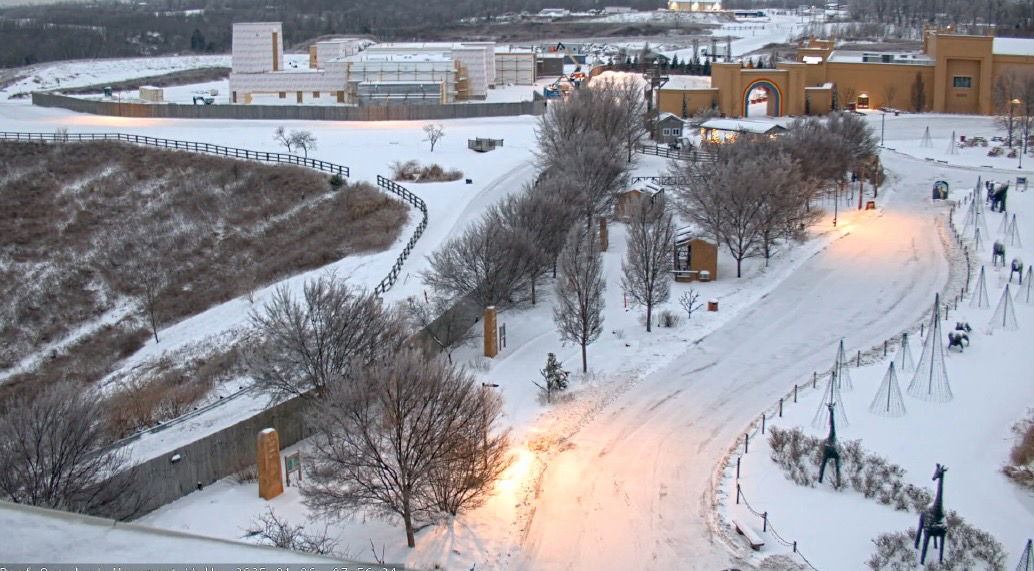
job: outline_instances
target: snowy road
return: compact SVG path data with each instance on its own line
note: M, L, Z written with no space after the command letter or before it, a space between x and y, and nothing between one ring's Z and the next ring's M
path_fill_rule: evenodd
M848 347L867 349L914 322L927 310L933 294L946 284L949 268L935 224L938 211L925 199L928 183L912 159L888 156L885 164L903 177L885 209L818 253L763 300L687 350L667 366L649 376L606 409L571 439L572 448L555 456L544 477L533 520L521 553L521 569L617 569L648 564L651 568L722 569L738 563L734 551L712 535L712 473L731 444L754 417L814 371L827 369L834 357L836 342L843 336Z

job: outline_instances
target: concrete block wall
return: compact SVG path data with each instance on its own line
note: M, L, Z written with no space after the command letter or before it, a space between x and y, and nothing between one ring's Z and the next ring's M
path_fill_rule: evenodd
M232 34L232 72L237 73L260 73L283 70L283 41L282 24L278 22L260 22L258 23L234 23Z

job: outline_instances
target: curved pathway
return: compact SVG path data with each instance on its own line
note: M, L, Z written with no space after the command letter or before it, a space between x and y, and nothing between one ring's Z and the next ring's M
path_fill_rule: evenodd
M913 160L888 157L889 169L905 174L899 186L916 190L894 194L880 213L813 256L761 301L697 343L610 405L570 440L571 448L554 457L544 477L531 526L522 548L519 569L605 569L638 568L720 570L738 563L729 546L713 536L712 473L730 446L757 415L816 370L823 371L831 364L839 338L846 337L847 347L867 349L919 319L948 279L949 267L935 222L941 209L928 205L926 178Z

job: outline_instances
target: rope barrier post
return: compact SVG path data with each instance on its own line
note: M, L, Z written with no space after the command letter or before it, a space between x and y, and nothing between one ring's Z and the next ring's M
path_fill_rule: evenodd
M813 388L814 390L817 386L817 372L813 372Z
M783 398L782 396L779 400L779 409L778 414L780 418L782 417L783 413Z
M860 358L861 352L862 351L858 350L856 360L856 367L860 367Z
M768 516L767 512L763 512L762 516L763 518L763 532L767 532L767 514Z
M763 413L762 415L761 432L763 434L765 434L766 420L767 413Z
M793 553L797 553L797 541L793 541Z
M748 453L749 449L749 434L745 433L744 438L744 454Z
M741 490L740 485L738 482L736 485L736 499L735 503L738 505L740 502Z
M798 386L795 382L794 391L794 395L793 400L794 398L794 403L797 403L798 401Z
M736 476L737 482L740 478L741 466L741 458L743 457L737 457L736 470Z

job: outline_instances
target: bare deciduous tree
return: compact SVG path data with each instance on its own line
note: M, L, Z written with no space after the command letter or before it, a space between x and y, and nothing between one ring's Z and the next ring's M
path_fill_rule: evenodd
M403 319L397 310L383 307L380 300L372 293L360 291L341 281L325 276L305 283L301 302L285 287L280 287L261 311L254 312L250 318L258 339L249 352L248 365L256 384L276 397L295 395L306 397L323 397L331 384L348 379L354 368L372 362L376 357L394 352L402 346L408 332Z
M302 130L303 131L292 131L290 135L290 139L293 147L296 149L301 149L306 157L309 150L315 150L317 147L317 141L315 137L311 132Z
M464 298L449 298L435 291L426 301L412 296L407 301L407 311L412 316L414 323L442 352L446 353L449 363L452 363L452 354L455 349L465 344L479 335L473 326L477 319L470 319L469 314L478 312L468 312Z
M680 306L687 312L687 320L691 320L692 314L703 306L699 301L699 293L692 289L682 294L679 299Z
M598 239L592 228L588 232L576 226L570 232L558 261L559 276L556 286L557 300L553 310L553 316L562 340L577 343L581 348L583 372L587 372L587 346L597 339L602 331L605 283Z
M282 146L286 148L289 153L293 151L293 141L291 137L283 126L276 127L274 134L274 140Z
M919 112L923 111L926 106L926 87L921 73L917 72L911 86L911 104L914 111Z
M274 140L286 148L289 153L297 149L302 149L306 158L308 150L315 150L317 147L317 141L314 135L310 131L302 130L293 130L289 132L282 126L278 126L274 133Z
M430 149L432 153L436 145L445 135L443 126L440 124L429 123L424 125L423 130L425 134L425 138L424 141L430 142Z
M506 306L521 301L529 285L534 258L530 239L526 231L504 222L498 208L492 208L483 219L473 224L460 236L449 241L430 256L430 269L423 274L424 282L438 292L450 297L469 296L483 306Z
M32 398L24 397L9 402L0 417L0 491L7 501L70 511L127 515L116 504L129 501L129 476L116 476L125 466L124 457L117 452L102 452L98 450L106 441L100 395L74 383L65 382L47 388Z
M310 476L302 488L306 504L317 513L338 516L354 514L356 509L366 509L383 516L402 518L409 547L415 546L415 531L444 512L453 514L476 504L506 465L507 434L492 433L500 412L498 398L476 384L471 376L439 360L425 361L416 350L408 350L361 370L352 383L334 383L325 403L319 407L316 421L320 431L314 439Z
M626 257L622 265L622 287L628 297L635 303L646 307L646 326L649 333L652 329L652 315L654 306L667 300L670 293L670 283L672 275L674 228L664 195L657 195L651 199L646 197L640 198L634 208L628 228Z

